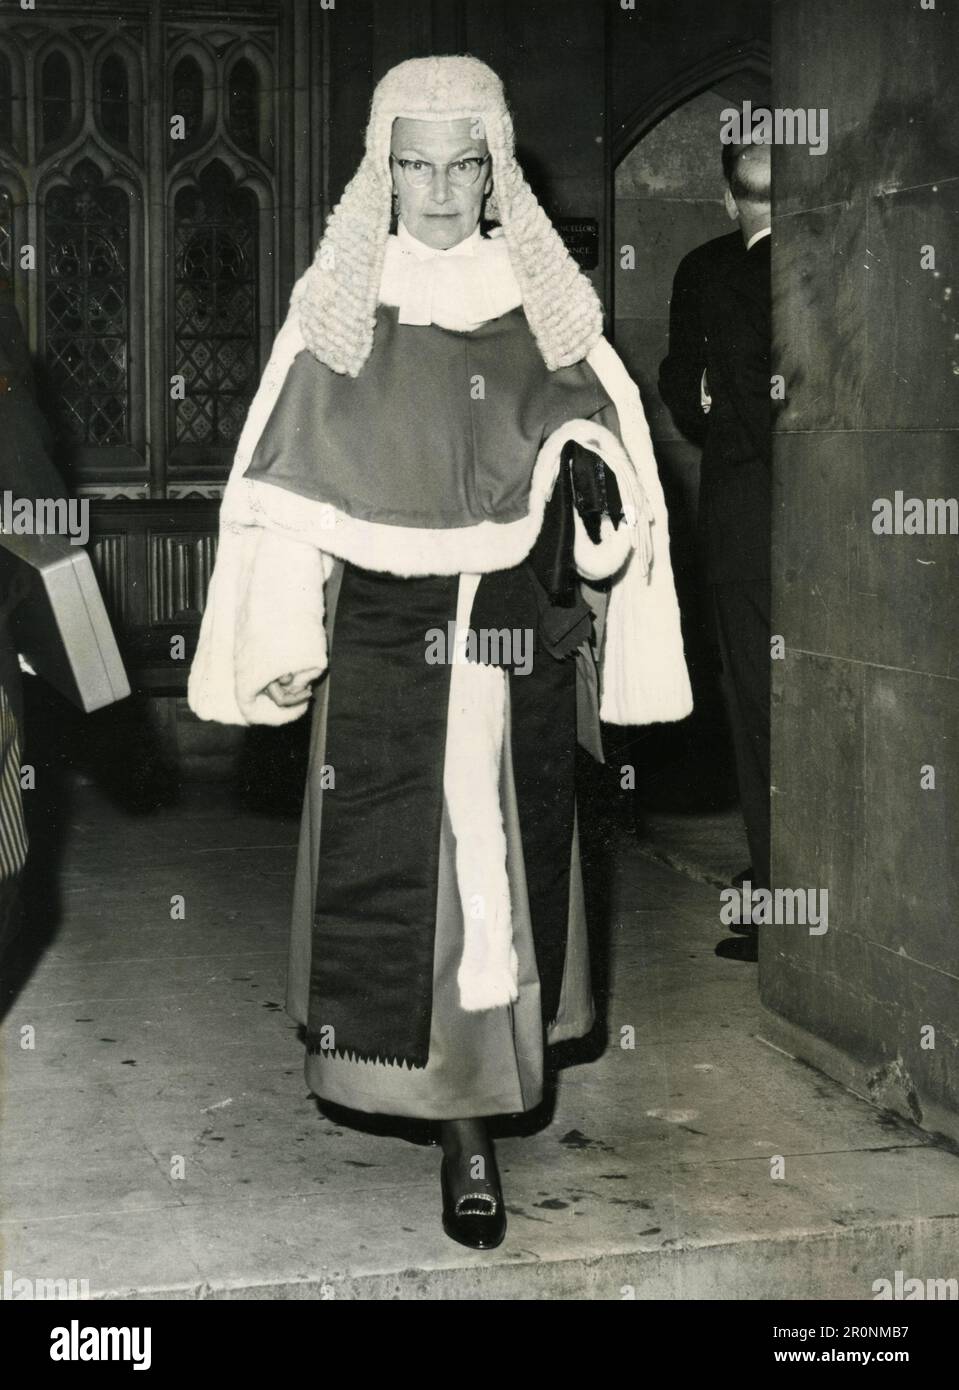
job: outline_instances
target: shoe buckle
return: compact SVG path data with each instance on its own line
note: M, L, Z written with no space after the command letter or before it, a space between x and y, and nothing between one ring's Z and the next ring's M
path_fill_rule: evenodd
M483 1192L474 1192L464 1194L455 1201L455 1212L457 1216L464 1214L484 1216L495 1216L498 1208L498 1199L491 1194ZM488 1206L489 1210L463 1213L464 1204L469 1202L481 1202Z

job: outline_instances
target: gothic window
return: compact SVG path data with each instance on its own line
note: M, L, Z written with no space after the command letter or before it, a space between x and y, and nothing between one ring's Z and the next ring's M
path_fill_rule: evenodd
M67 133L70 123L72 96L72 76L70 64L64 53L54 50L44 59L41 70L41 144L45 147L58 141Z
M79 445L115 445L129 442L128 318L129 298L129 205L122 190L104 185L100 170L86 159L75 167L70 184L52 188L45 203L45 333L47 369L58 398L60 432Z
M240 147L258 153L260 143L259 120L259 79L253 64L246 59L240 59L231 68L229 84L229 107L228 122L231 135Z
M174 372L186 378L186 399L174 402L175 444L213 447L236 444L258 376L258 203L251 191L236 188L231 173L215 160L194 186L182 189L176 197L174 212L175 321L174 330Z
M118 55L112 54L105 59L101 66L99 76L99 103L100 125L106 137L121 147L126 147L129 142L129 85L126 64Z
M304 235L293 219L274 219L272 210L287 205L309 222L318 204L319 163L278 170L272 156L279 130L293 127L292 81L297 39L282 0L263 0L262 14L228 4L95 0L46 0L41 4L0 21L0 278L9 279L37 365L44 406L58 438L57 460L70 484L89 494L182 497L194 489L213 496L224 481L272 337L276 302L291 278ZM296 189L317 184L311 196L298 200ZM182 400L170 378L183 377Z
M58 438L55 458L70 486L94 501L91 555L122 634L129 671L139 687L166 693L183 688L186 662L170 660L168 632L188 633L197 626L216 551L216 507L273 332L276 308L305 257L324 196L319 130L301 130L297 161L278 168L274 153L281 138L292 138L300 114L321 109L322 67L304 63L320 41L308 1L263 0L241 6L221 0L48 0L27 8L0 2L0 122L0 278L10 278L29 344L36 356L45 413Z
M183 116L185 124L186 141L192 141L199 133L203 115L203 75L197 60L188 55L180 59L174 69L172 79L172 102L170 114Z

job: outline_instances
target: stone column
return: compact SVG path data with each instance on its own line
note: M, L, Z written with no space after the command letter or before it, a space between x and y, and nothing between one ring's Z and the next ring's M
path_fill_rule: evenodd
M774 151L774 366L785 378L785 402L776 424L773 631L784 638L785 658L773 662L773 878L778 887L828 889L828 931L813 936L803 926L771 926L764 932L759 977L771 1037L870 1098L928 1128L959 1138L959 908L956 895L959 710L957 507L959 492L959 101L955 76L959 15L954 5L856 0L775 0L772 87L779 106L828 112L828 149L816 155L800 144ZM878 532L886 507L889 502L892 534Z

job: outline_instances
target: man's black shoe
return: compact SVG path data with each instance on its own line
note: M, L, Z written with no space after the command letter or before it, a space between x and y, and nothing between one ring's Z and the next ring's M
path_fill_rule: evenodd
M747 930L749 934L738 937L727 938L719 942L715 949L715 954L722 958L751 963L758 963L758 931L753 928Z

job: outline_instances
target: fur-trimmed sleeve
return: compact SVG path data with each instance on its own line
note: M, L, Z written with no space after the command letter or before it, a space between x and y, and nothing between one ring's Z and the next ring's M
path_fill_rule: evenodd
M298 718L309 702L290 707L277 706L263 691L269 683L288 672L323 671L327 665L323 590L331 565L330 558L309 542L278 536L257 525L247 505L245 471L292 362L303 345L297 314L291 310L275 341L271 356L247 415L221 508L219 545L188 685L188 704L199 718L230 724L283 724Z
M618 460L597 450L615 473L634 546L610 584L601 665L601 719L611 724L634 725L681 720L692 711L692 695L684 652L681 623L670 558L668 516L650 434L638 389L611 345L603 338L586 358L615 406L620 438L615 440L621 456ZM585 548L580 544L576 557L579 566ZM604 519L603 526L612 531L612 523Z

